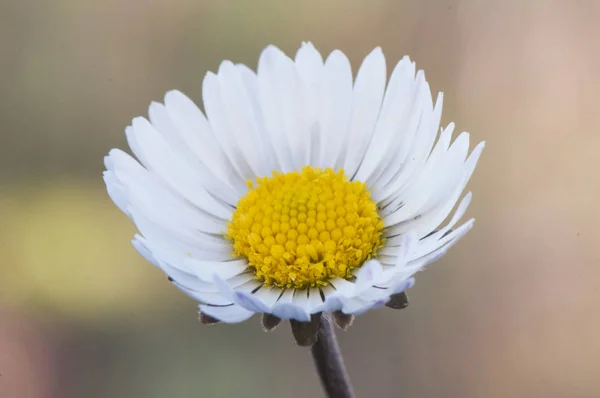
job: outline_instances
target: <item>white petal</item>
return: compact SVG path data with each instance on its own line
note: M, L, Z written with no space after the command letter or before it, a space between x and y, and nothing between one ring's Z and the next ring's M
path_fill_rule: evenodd
M212 276L212 281L217 287L220 294L225 298L231 302L235 302L236 300L235 295L235 291L231 285L223 278L219 274L215 273Z
M337 294L340 294L344 296L348 296L351 295L355 288L355 284L344 279L339 277L336 277L336 278L329 280L330 285L334 288Z
M379 116L382 126L377 126L389 132L380 138L382 143L379 161L366 183L371 186L384 186L388 184L392 176L396 174L395 170L399 170L406 161L407 156L413 156L414 144L421 138L417 135L419 126L428 122L431 116L432 108L427 109L427 100L431 101L431 93L425 78L423 71L418 71L410 92L408 102L404 107L402 112L396 110L392 115L400 114L401 120L387 114Z
M393 160L384 170L380 177L372 185L372 197L377 201L381 201L389 197L391 193L401 190L404 185L416 171L422 168L431 152L439 127L441 118L443 103L443 94L439 92L435 106L432 110L432 102L431 95L428 85L424 91L425 98L424 113L422 116L412 145L405 148L406 153L401 151L393 155Z
M177 127L177 132L189 150L196 155L198 159L216 175L221 181L225 181L231 186L238 190L238 194L242 194L246 192L246 186L245 181L235 170L214 135L211 127L206 118L194 102L179 91L174 90L168 92L165 96L165 105L168 113L173 123Z
M303 43L296 55L295 60L296 69L303 83L307 103L306 112L307 121L310 127L310 131L304 138L306 141L306 146L309 152L308 157L308 164L317 164L319 159L320 153L319 145L321 138L319 133L321 132L318 117L321 86L323 79L323 74L324 64L321 55L311 43Z
M260 132L260 137L259 144L261 144L261 152L263 157L262 161L267 171L266 175L270 175L273 170L281 170L272 140L271 140L264 120L263 113L260 102L260 87L256 73L246 66L242 64L235 64L238 70L243 83L246 89L248 97L256 123Z
M253 294L247 292L239 291L235 292L236 303L251 311L257 312L268 313L270 310L270 308L264 304L261 300L257 299Z
M419 237L415 230L410 230L404 233L388 237L387 236L383 247L377 254L383 253L382 254L395 256L399 255L398 248L401 248L405 256L406 254L406 250L411 249L414 245L418 244Z
M189 273L187 269L183 269L173 266L169 263L159 259L155 255L152 251L151 246L146 239L136 234L132 242L133 246L144 259L162 270L171 279L179 281L180 284L188 289L195 290L210 290L209 285L201 282L197 277ZM211 290L214 292L217 290L213 289Z
M395 243L397 246L387 246L392 244L391 240L386 240L384 249L388 250L392 253L391 256L394 260L392 267L386 267L383 273L384 274L382 280L388 280L391 278L396 276L406 265L410 259L409 255L412 253L419 244L418 237L415 231L409 231L401 236L399 243Z
M155 102L149 106L149 114L150 120L153 125L162 135L168 144L178 156L187 169L192 170L199 178L204 188L213 195L231 206L235 206L239 198L239 194L235 189L219 176L215 173L216 171L214 167L207 167L196 154L191 151L188 143L184 141L182 134L179 134L179 130L170 116L165 106Z
M313 313L317 312L316 309L323 304L323 302L319 288L314 287L309 290L308 297L308 312L312 314Z
M380 282L383 277L383 270L380 262L374 259L371 259L362 265L357 272L356 275L354 294L359 294L363 291L377 283Z
M384 255L378 254L377 258L383 265L388 266L392 266L396 263L397 259L397 258L394 254L393 256L389 255Z
M226 298L220 293L198 291L189 289L184 286L178 282L174 280L173 285L177 287L181 291L193 299L200 303L205 304L217 306L224 306L233 305L232 301Z
M137 236L132 242L134 247L145 259L163 270L169 277L173 284L183 292L199 302L217 305L223 305L230 304L232 300L229 300L218 293L218 289L211 283L202 282L194 275L188 273L163 261L157 260L149 249L147 243L144 238Z
M371 141L356 175L356 179L362 181L367 181L375 171L381 159L382 153L386 153L386 147L389 143L397 129L403 127L403 118L409 105L413 88L415 76L415 65L408 57L404 57L397 65L392 73L384 98L379 118Z
M258 74L260 89L260 97L265 124L272 140L284 173L299 168L307 164L310 155L309 150L311 145L304 139L310 132L310 122L305 116L307 112L306 96L302 82L293 61L274 46L269 46L261 54L258 67Z
M280 171L287 172L293 170L294 166L291 156L291 149L288 142L287 136L284 132L283 120L279 111L278 98L278 88L276 82L271 78L278 68L278 64L277 60L280 56L280 50L272 46L268 46L260 55L257 69L258 83L258 99L262 113L262 119L270 141L274 149L274 153L280 166Z
M232 287L230 282L223 279L219 275L215 274L213 279L222 295L233 302L251 311L256 312L271 313L273 304L276 302L280 295L275 292L272 294L267 293L268 289L265 286L265 292L258 294L253 294L252 291L260 292L261 290L259 281L253 280L237 288Z
M440 193L433 201L435 205L428 204L420 212L425 215L413 226L418 229L421 235L424 233L428 233L438 226L449 214L466 186L474 170L485 144L483 141L474 149L464 165L461 178L458 183L453 187L454 191L448 194L443 197ZM470 194L466 194L469 196L468 203L460 205L462 213L457 209L460 218L464 213L470 202Z
M256 279L254 272L244 272L246 273L239 274L235 276L228 279L227 280L228 285L235 289L242 288L247 289L245 288L250 282L254 283L255 282L260 285Z
M354 298L346 301L342 309L345 314L358 315L363 313L369 310L375 309L381 307L386 303L386 299L382 299L374 301L370 301L363 300L359 298Z
M158 267L158 261L154 257L151 251L146 247L144 243L144 239L139 235L135 235L134 239L131 241L133 246L136 250L145 260Z
M156 173L166 185L207 213L223 219L230 219L232 212L231 208L222 204L209 194L202 186L201 180L174 154L169 146L152 125L145 118L137 118L133 120L133 134L136 138L138 149L142 155L140 159L149 170Z
M446 234L446 232L453 228L456 223L463 217L470 204L472 196L470 191L465 196L461 201L458 206L449 223L445 226L436 232L431 233L431 234L426 236L423 240L430 239L438 239L442 236Z
M194 235L182 229L173 229L157 224L136 208L130 206L129 211L133 221L138 229L148 242L154 255L162 260L181 267L185 268L184 262L186 258L191 257L204 260L213 261L224 261L231 260L231 250L219 247L213 244L206 243L201 240L202 233L198 233Z
M103 175L107 190L109 195L112 200L122 212L128 215L127 208L127 196L125 192L125 188L114 174L112 171L105 171Z
M358 71L352 94L352 113L349 126L347 149L341 153L338 166L343 166L347 175L353 177L362 161L371 140L380 111L386 80L386 68L385 57L378 46L366 57Z
M197 231L219 234L226 230L226 225L224 221L200 211L167 188L156 176L145 169L130 156L119 150L111 150L109 156L113 166L113 172L126 191L128 204L156 223L168 229L183 229L189 234L198 235L200 240L209 242L219 246L226 244L223 238L204 238L205 235Z
M218 142L223 149L236 172L244 181L255 178L258 170L253 169L252 159L247 159L243 146L248 143L246 138L243 143L238 144L238 138L229 124L228 118L229 116L227 106L224 99L223 90L220 84L218 76L210 72L205 75L202 87L204 107L211 127Z
M263 142L266 138L263 126L259 125L250 97L239 69L229 61L223 61L217 75L222 99L220 112L217 113L224 118L220 124L224 128L228 128L235 139L237 146L256 176L270 175L272 169L267 161L273 154Z
M443 192L447 190L447 185L452 185L462 178L469 142L469 135L463 132L455 141L455 142L437 163L425 168L422 174L415 178L415 183L405 192L395 199L391 206L397 201L404 204L401 208L390 214L385 217L385 225L390 226L410 219L422 214L419 212L430 198L438 191Z
M234 303L230 296L223 293L217 284L204 282L197 280L193 281L189 279L181 278L173 278L173 284L175 285L191 297L203 304L222 305L228 305ZM227 285L233 289L238 289L243 286L252 281L254 275L248 274L242 274L227 280Z
M400 293L405 291L414 285L414 278L399 278L399 277L383 285L375 286L367 290L360 295L360 299L367 301L375 301L384 300L385 303L390 299L392 295Z
M263 286L263 287L254 293L253 295L255 299L260 301L263 305L270 310L266 311L270 313L273 306L277 301L281 295L282 290L276 287Z
M400 249L396 246L386 244L388 243L386 238L385 246L378 250L378 255L382 255L386 256L395 257ZM403 235L403 234L401 235L397 235L392 238L404 236Z
M147 160L145 158L144 153L140 147L137 141L138 137L134 133L133 127L130 125L125 128L125 132L129 147L139 162L143 164L147 164ZM119 150L117 149L113 149L112 151Z
M396 294L401 293L409 289L414 286L415 282L415 278L408 278L401 282L400 282L394 286L391 287L391 294Z
M433 188L427 200L423 200L418 212L423 214L430 208L437 205L441 201L450 197L455 188L463 179L464 171L469 148L469 139L470 137L468 133L462 133L455 141L449 149L441 164L436 176L432 179L431 184Z
M297 51L295 59L296 68L305 85L311 93L310 98L316 100L318 93L318 86L320 82L324 64L322 56L311 43L302 43L301 48Z
M316 312L334 312L342 309L345 301L346 301L346 297L337 295L335 296L330 296L326 297L325 302L319 306L317 308Z
M434 206L426 204L417 210L417 216L415 217L413 212L413 218L408 220L403 220L399 223L387 229L386 233L391 234L402 234L405 230L413 229L417 231L418 235L422 237L428 234L437 227L448 216L465 187L473 172L484 145L484 142L477 146L464 164L460 167L463 171L455 172L460 178L453 178L453 176L446 177L446 181L454 181L452 187L443 194L434 192L432 195L437 195L436 199L429 199L435 203ZM399 210L397 213L386 218L387 222L393 222L394 216L398 216L396 220L402 217L406 217L406 212L403 216ZM439 186L444 185L440 183L435 184ZM445 231L440 233L442 235Z
M391 182L389 189L386 189L387 195L385 198L379 198L379 205L383 207L381 214L386 216L394 212L403 205L401 194L411 188L418 183L423 183L421 176L428 170L436 167L450 146L451 137L454 130L454 123L450 123L441 133L439 138L432 151L428 156L426 162L411 173L405 171L401 172L398 177Z
M300 307L293 303L294 293L294 289L287 289L271 310L272 314L282 319L294 319L300 321L310 321L310 316L305 308Z
M420 219L413 223L413 228L418 231L419 236L426 236L439 226L441 222L447 218L455 204L466 183L465 183L455 189L455 193L443 204L439 207L430 211ZM468 193L460 203L452 219L459 217L454 223L466 212L471 200L471 193ZM453 225L449 225L439 230L435 235L442 236L447 230L451 229Z
M292 304L298 308L302 308L302 314L301 316L306 318L307 315L310 319L310 312L308 296L308 290L302 289L296 289L292 300Z
M249 311L238 305L233 304L228 306L218 306L200 305L199 307L201 312L207 315L226 323L237 323L242 322L250 318L255 312Z
M310 321L310 316L305 309L292 303L277 303L273 308L271 312L274 315L282 319L294 319L298 321L305 322Z
M215 274L224 279L228 279L238 275L246 271L248 267L248 262L246 258L229 261L214 261L200 260L192 257L184 259L185 266L201 279L208 282L212 282Z
M439 239L424 239L418 246L411 254L413 257L411 258L419 258L434 252L448 243L458 241L462 237L472 228L475 219L471 219L463 224L458 228L445 236Z
M352 72L350 63L345 55L341 51L337 50L331 53L325 63L321 88L319 95L318 115L320 130L320 154L317 163L313 166L324 167L334 167L341 151L345 146L352 106Z

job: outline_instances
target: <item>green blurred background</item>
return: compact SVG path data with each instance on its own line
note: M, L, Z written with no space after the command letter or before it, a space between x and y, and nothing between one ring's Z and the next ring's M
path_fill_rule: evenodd
M203 75L226 58L255 67L260 50L271 42L293 55L303 39L312 41L324 54L338 47L348 54L355 68L372 47L382 46L390 67L406 53L426 72L433 91L445 91L444 125L451 121L488 145L470 185L475 197L469 213L478 219L475 229L447 256L418 275L416 286L410 291L411 305L405 311L379 310L363 315L340 337L350 373L360 397L600 397L600 278L599 141L597 117L600 109L600 1L449 0L301 1L1 0L0 5L0 258L0 398L318 397L322 394L307 350L294 346L287 324L270 334L261 332L258 316L241 325L201 326L196 319L196 305L172 287L161 272L139 258L129 243L135 227L109 200L101 178L103 156L113 147L127 148L123 130L134 116L146 114L149 103L177 87L199 103Z

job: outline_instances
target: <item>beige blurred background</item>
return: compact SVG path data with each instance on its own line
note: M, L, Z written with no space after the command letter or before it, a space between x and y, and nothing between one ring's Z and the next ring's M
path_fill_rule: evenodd
M416 286L410 291L411 305L404 311L381 310L361 316L350 330L339 337L359 397L600 397L600 232L599 178L600 48L600 1L505 0L246 1L150 0L1 0L0 9L0 398L322 397L308 352L293 345L287 325L268 335L260 330L258 316L241 325L202 326L196 320L196 305L169 285L160 271L140 259L128 243L135 229L108 199L101 177L103 157L111 147L125 148L124 127L168 90L177 87L199 102L204 72L216 69L223 58L255 66L260 50L271 42L293 55L302 40L311 40L324 54L338 47L351 57L354 68L374 46L382 46L391 66L407 53L425 70L433 91L445 91L444 125L454 120L460 130L471 131L473 140L489 142L470 185L475 197L469 213L478 219L475 229L447 256L418 275Z

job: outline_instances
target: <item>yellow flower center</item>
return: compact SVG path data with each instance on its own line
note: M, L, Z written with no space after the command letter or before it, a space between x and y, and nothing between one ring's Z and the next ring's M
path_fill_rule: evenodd
M285 288L304 288L327 285L329 279L337 277L353 279L352 271L374 255L383 244L383 223L378 213L376 204L370 197L370 193L363 182L349 181L342 169L337 173L330 169L323 170L306 166L301 170L283 174L274 172L272 177L257 178L257 187L248 182L250 190L240 201L229 225L226 237L231 240L235 255L246 257L257 278L265 284Z

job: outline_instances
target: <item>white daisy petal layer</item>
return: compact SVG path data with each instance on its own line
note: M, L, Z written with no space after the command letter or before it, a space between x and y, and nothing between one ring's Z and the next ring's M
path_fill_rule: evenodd
M414 284L414 274L442 256L472 228L474 219L456 227L472 202L472 193L462 194L485 146L481 142L469 153L470 135L462 132L453 142L454 123L440 130L443 99L441 92L434 101L424 73L406 56L394 68L386 88L386 60L380 47L368 54L358 69L354 81L349 60L339 49L323 57L311 43L303 43L293 59L271 45L260 54L256 72L246 66L223 61L217 73L207 73L202 89L205 114L188 97L176 90L166 93L163 104L151 103L148 120L136 117L126 131L127 140L136 159L122 151L113 149L106 158L104 178L109 196L124 213L132 219L139 231L133 241L134 248L148 261L161 269L176 287L200 303L200 311L223 322L242 322L257 312L271 313L281 318L308 321L313 313L333 310L355 315L381 306ZM274 171L286 173L306 166L342 168L350 179L365 182L385 224L385 243L375 256L353 271L353 280L334 278L325 286L297 289L263 285L255 276L246 259L233 257L231 243L225 236L239 200L249 191L246 181L269 176Z

